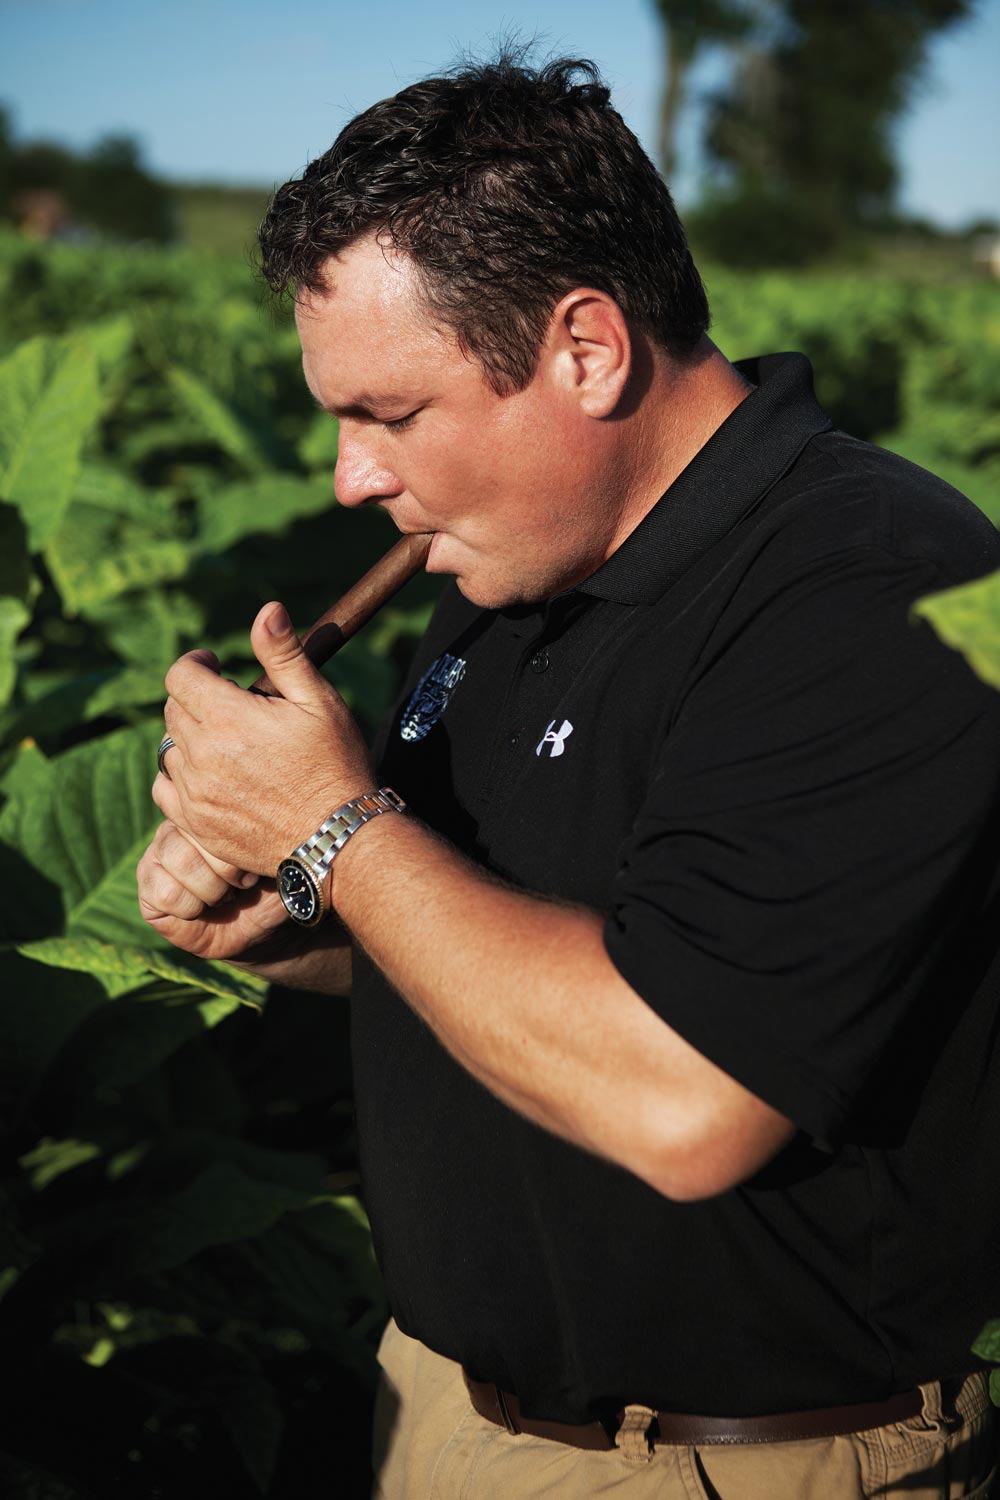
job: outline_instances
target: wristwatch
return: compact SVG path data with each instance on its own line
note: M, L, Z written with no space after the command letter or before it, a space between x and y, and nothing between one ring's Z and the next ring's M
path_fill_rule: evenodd
M315 832L288 857L280 862L277 869L277 892L291 919L303 926L314 926L322 919L325 909L323 889L325 878L337 855L351 837L366 823L383 812L403 812L407 804L387 786L348 801L329 815Z

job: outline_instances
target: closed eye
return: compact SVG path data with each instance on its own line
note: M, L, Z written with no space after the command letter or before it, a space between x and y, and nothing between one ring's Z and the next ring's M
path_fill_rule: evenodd
M418 408L406 416L392 420L385 420L381 423L385 429L389 431L396 432L402 431L411 425L418 413Z

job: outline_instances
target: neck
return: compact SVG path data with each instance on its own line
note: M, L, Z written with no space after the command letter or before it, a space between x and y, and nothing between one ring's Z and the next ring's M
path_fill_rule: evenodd
M634 529L741 402L752 393L754 386L739 373L711 340L704 336L691 356L682 362L649 345L638 374L643 390L622 419L620 432L623 463L620 472L628 476L626 496L610 556Z

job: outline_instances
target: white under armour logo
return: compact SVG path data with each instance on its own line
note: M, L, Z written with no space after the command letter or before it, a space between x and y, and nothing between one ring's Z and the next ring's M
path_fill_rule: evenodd
M569 721L564 719L560 729L554 732L555 720L551 721L546 732L543 736L536 748L536 756L540 756L546 744L551 744L550 757L554 758L563 754L565 746L564 742L573 731L573 726Z

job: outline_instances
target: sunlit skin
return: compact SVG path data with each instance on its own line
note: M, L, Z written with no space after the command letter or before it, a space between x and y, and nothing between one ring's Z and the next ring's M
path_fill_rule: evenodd
M300 299L298 319L306 378L316 399L341 421L336 490L343 505L381 504L402 531L434 531L430 569L455 575L467 598L490 608L548 597L591 573L620 544L750 389L707 339L680 365L632 327L611 297L591 287L572 290L554 308L533 379L519 394L499 396L452 336L429 320L412 265L367 241L329 263L326 291ZM603 944L603 914L570 909L500 886L412 817L390 814L371 821L338 855L329 894L344 926L461 1064L504 1102L544 1127L623 1166L668 1196L685 1199L716 1194L751 1175L792 1137L794 1126L689 1045L651 1010L613 968ZM277 864L337 806L377 784L367 748L343 700L306 659L284 609L274 602L261 609L250 632L254 652L282 698L257 698L224 681L210 653L188 653L168 672L165 724L175 743L152 793L166 820L138 867L140 908L167 940L190 952L233 961L291 985L336 994L349 983L349 948L335 922L299 932L285 919L271 880ZM238 895L243 870L266 878Z
M748 387L706 338L694 360L680 366L631 328L612 298L592 288L578 288L562 299L553 313L532 380L522 392L499 396L485 379L482 367L429 313L411 260L370 238L327 262L325 294L302 294L296 316L307 384L319 404L339 418L339 451L335 477L336 498L344 505L381 504L401 530L436 532L427 571L454 574L465 597L487 608L544 599L585 578L617 549Z

